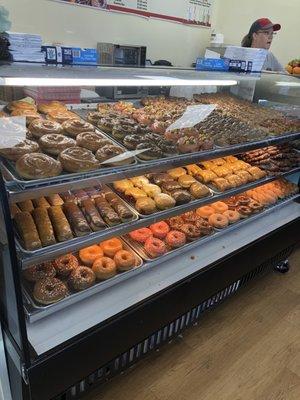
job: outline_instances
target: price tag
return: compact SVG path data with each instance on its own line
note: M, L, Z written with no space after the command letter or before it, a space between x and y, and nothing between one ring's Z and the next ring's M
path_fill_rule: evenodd
M167 131L170 131L178 129L189 128L193 127L204 120L215 110L216 106L217 105L195 105L191 106L188 106L183 116L176 121L167 128Z

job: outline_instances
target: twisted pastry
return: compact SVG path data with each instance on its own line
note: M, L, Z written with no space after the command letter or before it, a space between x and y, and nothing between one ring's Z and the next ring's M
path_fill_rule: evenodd
M25 140L10 148L6 148L0 149L0 155L1 155L7 159L14 161L16 161L20 158L25 154L32 153L37 153L39 150L39 146L36 142L26 139Z
M89 150L77 146L75 147L69 148L61 152L58 158L62 165L64 170L70 172L81 172L94 170L100 167L99 161L95 157L93 153Z
M92 124L89 123L82 120L78 117L79 118L68 121L63 122L63 128L67 135L68 135L75 138L77 135L83 132L91 132L95 130Z
M61 126L58 122L47 120L38 119L31 122L29 126L29 130L32 135L37 138L39 138L44 135L47 134L58 134L62 133L63 130Z
M32 153L30 154L26 154L19 158L16 164L16 170L20 176L26 179L39 179L53 177L59 175L62 171L62 167L60 162L45 154L41 153Z
M58 155L64 150L71 147L75 147L76 143L74 139L65 136L60 134L49 134L42 136L39 140L39 144L41 148L45 153L56 156Z

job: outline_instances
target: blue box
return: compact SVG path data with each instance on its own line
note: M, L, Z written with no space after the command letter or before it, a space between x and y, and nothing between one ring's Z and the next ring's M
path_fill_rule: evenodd
M222 58L218 59L206 58L197 58L196 63L196 70L201 71L228 71L229 69L229 60L227 59Z
M51 64L71 64L73 63L73 59L72 48L70 47L50 46L46 45L42 46L42 50L45 54L45 59L46 63Z
M73 64L95 65L97 65L98 61L98 54L96 49L90 48L72 48Z

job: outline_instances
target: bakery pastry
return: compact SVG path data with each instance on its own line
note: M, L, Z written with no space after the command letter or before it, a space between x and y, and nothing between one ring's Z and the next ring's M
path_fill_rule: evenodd
M148 197L140 197L142 198L138 198L135 204L135 207L138 212L142 214L148 215L154 213L156 210L157 212L155 201Z
M95 152L100 148L108 144L111 144L111 140L110 142L109 139L105 139L102 135L95 132L86 131L81 133L76 136L76 140L77 146L83 147L93 152Z
M37 111L37 108L35 104L22 100L15 100L17 101L13 101L8 104L7 107L9 111L18 110L28 110Z
M188 191L181 189L177 189L171 192L170 193L170 194L174 199L176 201L176 205L179 205L189 203L192 199L191 195Z
M216 178L212 180L211 183L217 190L222 192L227 190L230 189L230 185L228 181L226 179L222 178Z
M16 161L24 155L27 154L32 153L36 153L40 150L39 146L36 142L26 139L24 140L13 147L9 148L0 148L0 155L7 159L14 161Z
M59 134L63 132L62 126L57 122L53 121L40 119L35 119L37 120L32 121L28 128L30 133L36 138L39 138L47 134Z
M65 150L60 153L58 159L61 163L64 170L68 172L83 172L97 169L101 166L98 161L90 150L85 149L81 147L75 146L77 147L72 147Z
M55 244L56 242L53 229L47 210L47 208L40 207L33 209L32 215L34 219L39 235L43 247Z
M66 120L62 125L63 128L65 133L69 136L76 138L78 134L82 133L83 132L93 132L95 129L93 125L89 123L82 120L78 117L77 119Z
M176 202L170 195L163 193L156 195L154 198L155 203L158 209L163 210L171 208L175 206Z
M198 182L196 182L191 185L189 190L193 197L197 199L208 196L210 193L209 189L204 185Z
M118 181L117 181L113 183L113 188L119 192L125 193L127 189L133 189L134 186L133 186L132 182L126 179Z
M48 209L49 216L55 233L56 238L60 242L61 242L72 239L73 235L68 221L65 215L62 210L61 206L53 206Z
M10 207L11 218L14 219L15 215L20 212L21 212L20 208L16 205L18 204L11 204Z
M67 111L67 109L66 105L58 101L50 101L52 102L43 103L38 105L38 111L44 114L46 114L50 113L54 111Z
M68 202L63 204L63 210L74 232L77 237L83 236L91 232L90 228L82 212L78 206L78 205L73 202Z
M143 186L149 184L149 179L144 176L140 176L136 177L129 178L129 179L132 183L135 186L141 189L143 189Z
M120 198L114 193L108 190L105 194L105 198L108 202L110 205L123 221L127 221L132 219L133 218L133 214Z
M143 185L142 188L147 195L148 196L152 198L153 198L159 194L161 193L161 188L157 185L148 183Z
M40 147L45 153L56 156L58 155L64 150L71 147L75 147L76 145L76 141L71 138L65 136L60 134L47 134L42 136L39 140L39 145Z
M17 228L17 230L24 245L25 249L31 251L36 250L42 247L38 232L33 219L30 213L25 211L26 212L21 212L16 214L14 218L15 223Z
M126 196L130 199L136 200L142 197L147 197L147 194L141 189L134 187L132 188L130 188L125 191L125 196Z
M59 194L51 194L46 197L47 199L47 200L51 206L56 206L63 205L64 203L63 199L61 198Z
M50 207L50 205L48 201L47 201L45 197L41 197L33 199L34 206L37 208L39 207L48 208Z
M34 179L41 179L53 177L58 176L62 171L62 167L60 162L49 156L45 154L39 153L29 153L31 154L26 154L17 160L16 165L16 169L19 175L23 178L31 180Z
M186 174L184 175L183 175L178 178L178 182L181 187L185 189L189 189L190 188L192 184L196 182L196 180L193 176Z
M76 199L76 203L81 204L82 201L89 198L89 196L87 192L83 189L76 189L78 190L73 190L72 192L74 195Z
M74 120L80 120L80 117L74 113L69 111L59 109L55 109L57 110L51 111L47 114L47 119L57 121L55 122L64 123L69 121L71 122ZM63 127L65 131L65 127L63 125Z
M159 174L155 174L151 175L151 181L155 184L159 186L162 186L163 183L173 181L173 179L169 174L165 173L157 173Z
M11 112L11 116L22 116L26 117L26 125L28 126L33 121L40 118L40 116L36 111L29 109L20 110L16 109Z
M18 203L18 206L22 212L23 211L31 212L34 208L33 204L31 200L24 200L26 201L22 201Z
M113 158L125 152L123 150L121 147L113 144L108 144L98 149L95 156L99 160L100 164ZM132 161L133 159L129 157L124 160L120 161L117 161L107 162L104 164L109 165L119 165L126 164Z
M104 198L95 198L95 204L101 216L107 224L112 226L121 223L121 219L118 215Z
M98 231L103 229L107 226L106 225L99 213L93 201L89 198L88 199L84 199L81 203L81 208L84 213L85 217L93 231Z
M185 169L181 167L177 167L179 168L175 168L167 171L167 172L172 178L177 180L179 178L182 176L186 175L187 173Z

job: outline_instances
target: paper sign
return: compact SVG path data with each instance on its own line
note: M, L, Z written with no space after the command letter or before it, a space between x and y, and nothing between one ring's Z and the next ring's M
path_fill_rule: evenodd
M167 128L167 131L169 131L177 129L189 128L193 127L204 120L205 119L215 110L216 106L217 105L194 105L192 106L188 106L183 116L176 121Z
M26 139L26 117L22 116L23 117L6 117L0 118L0 148L12 148Z

